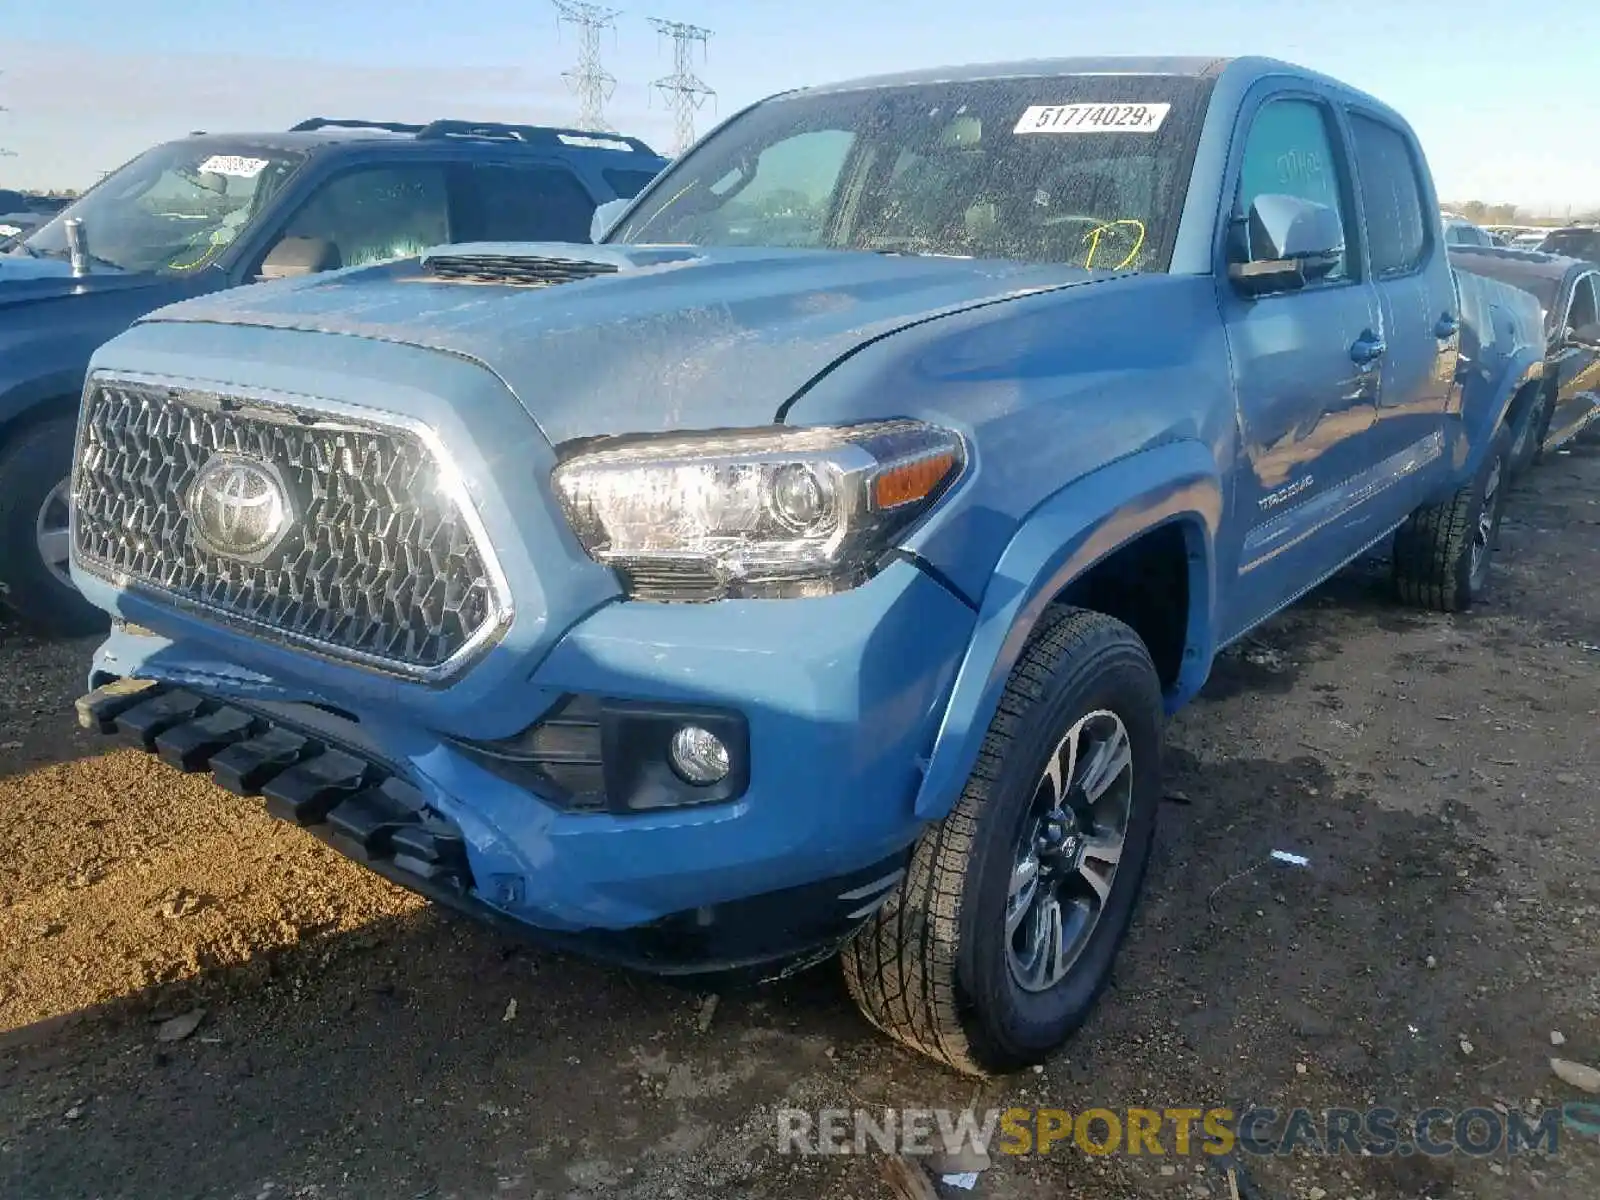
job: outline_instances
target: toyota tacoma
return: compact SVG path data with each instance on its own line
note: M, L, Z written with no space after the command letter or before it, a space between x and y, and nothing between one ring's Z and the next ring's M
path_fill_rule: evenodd
M1105 984L1141 890L1158 810L1164 719L1196 695L1219 651L1371 547L1390 541L1397 597L1436 610L1464 609L1486 586L1503 502L1509 404L1543 362L1537 305L1525 292L1450 270L1432 181L1409 125L1373 97L1273 60L1111 59L967 67L808 88L761 101L720 125L620 212L596 213L599 244L456 243L409 261L221 293L157 311L95 354L82 405L73 486L73 577L117 622L95 659L78 715L321 836L373 869L458 909L656 975L780 975L840 954L849 988L870 1021L908 1045L968 1073L1002 1072L1042 1060L1084 1020Z

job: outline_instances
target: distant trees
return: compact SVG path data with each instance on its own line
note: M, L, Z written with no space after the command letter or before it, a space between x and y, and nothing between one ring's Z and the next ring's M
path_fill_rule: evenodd
M1492 205L1476 200L1446 206L1473 223L1481 225L1508 225L1517 223L1518 207L1513 204L1500 204Z
M1462 202L1445 202L1441 207L1446 211L1455 213L1476 224L1488 226L1507 225L1552 226L1564 224L1569 217L1520 215L1518 206L1511 204L1490 204L1476 199ZM1585 212L1574 212L1569 220L1582 223L1600 223L1600 208Z

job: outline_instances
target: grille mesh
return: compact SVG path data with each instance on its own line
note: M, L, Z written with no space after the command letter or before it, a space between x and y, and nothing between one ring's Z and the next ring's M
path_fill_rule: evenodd
M426 444L409 430L256 404L247 400L154 384L96 381L86 394L73 484L74 550L84 568L109 579L130 581L220 617L246 623L261 638L311 646L326 653L409 674L434 675L500 617L485 561L459 508L438 486L440 468ZM211 553L194 539L186 501L194 478L212 455L221 452L272 464L289 492L298 519L264 561L248 562Z

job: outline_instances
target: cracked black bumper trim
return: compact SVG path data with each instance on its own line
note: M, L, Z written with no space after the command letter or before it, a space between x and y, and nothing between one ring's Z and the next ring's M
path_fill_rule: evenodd
M297 826L384 878L516 939L669 980L724 986L771 981L828 959L887 896L905 868L910 846L868 866L831 878L671 915L630 929L549 930L524 922L487 903L477 894L461 830L427 805L420 790L368 753L244 704L211 698L162 682L118 678L77 699L78 722L85 728L128 738L176 768L191 773L208 772L221 788L245 798L262 797L268 814Z
M400 884L457 907L468 902L474 885L461 832L450 822L427 807L419 790L383 765L235 703L210 698L156 681L126 679L109 682L76 700L79 723L85 728L130 739L178 770L192 773L209 772L220 787L241 797L263 797L268 814L307 830L347 856Z

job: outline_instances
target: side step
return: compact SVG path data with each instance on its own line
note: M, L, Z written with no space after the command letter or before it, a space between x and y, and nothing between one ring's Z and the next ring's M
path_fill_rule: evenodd
M473 884L462 835L453 824L427 807L421 791L386 767L245 708L152 680L121 679L99 687L75 701L79 722L84 728L131 740L176 769L190 773L209 772L220 787L242 797L263 796L268 814L307 830L355 860L428 893L471 894Z

